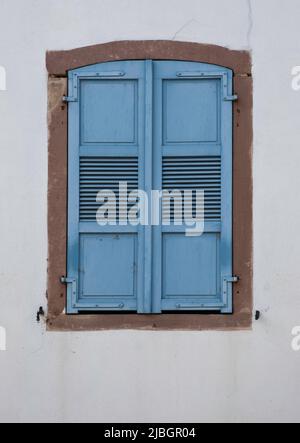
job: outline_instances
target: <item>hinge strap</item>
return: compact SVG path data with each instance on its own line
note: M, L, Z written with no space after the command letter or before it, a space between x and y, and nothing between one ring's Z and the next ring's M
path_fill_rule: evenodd
M71 86L72 91L73 95L69 96L63 96L63 102L68 103L77 102L78 100L79 86L79 79L82 78L118 78L123 77L127 74L126 73L122 71L110 71L106 72L95 72L97 73L90 72L78 74L78 73L73 74L72 78L72 82L73 86Z
M237 283L240 281L240 277L238 276L228 276L223 278L223 299L224 305L227 304L228 300L228 285L231 284Z
M70 278L62 276L60 280L62 284L65 284L71 287L72 294L72 298L75 299L76 299L77 293L77 280L74 278Z

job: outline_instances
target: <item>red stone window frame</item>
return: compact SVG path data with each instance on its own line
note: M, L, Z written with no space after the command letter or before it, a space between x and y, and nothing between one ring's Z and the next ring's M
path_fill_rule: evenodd
M249 52L232 50L218 46L168 41L123 41L103 44L66 51L47 51L46 61L48 73L48 127L49 131L48 154L48 305L47 328L51 331L116 330L123 329L160 330L234 330L251 329L253 309L252 302L253 280L252 185L252 143L253 139L252 118L252 90L251 57ZM208 314L171 314L153 315L119 314L65 315L66 297L66 288L60 281L60 277L66 274L67 248L67 194L68 106L62 102L62 97L67 94L67 71L73 69L102 62L122 60L146 60L144 59L192 61L219 65L232 69L234 73L234 92L240 97L234 105L233 182L233 264L234 274L240 275L240 282L234 286L234 313L230 315Z

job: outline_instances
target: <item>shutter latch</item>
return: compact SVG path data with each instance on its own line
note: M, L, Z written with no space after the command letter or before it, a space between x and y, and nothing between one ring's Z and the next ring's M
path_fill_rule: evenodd
M75 278L70 278L62 276L60 280L62 284L70 285L72 292L72 297L74 297L74 299L77 295L77 282Z

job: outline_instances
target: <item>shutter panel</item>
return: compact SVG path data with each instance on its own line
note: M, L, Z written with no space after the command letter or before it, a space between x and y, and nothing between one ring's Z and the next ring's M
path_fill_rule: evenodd
M225 68L198 63L153 61L149 60L104 63L71 71L69 75L69 101L68 234L68 293L67 313L77 313L83 311L135 311L139 313L151 313L214 310L226 313L232 312L232 101L232 72ZM128 192L138 188L147 191L149 199L151 190L170 191L204 191L204 231L202 235L186 236L187 225L179 226L176 222L176 208L171 204L170 225L166 224L167 199L163 198L160 224L152 226L134 226L122 223L121 207L127 197L119 192L119 182L127 182ZM114 191L117 204L116 213L116 225L98 225L96 218L99 209L98 192L107 190ZM198 208L194 194L189 197L189 206L194 216Z
M226 313L232 312L232 298L230 280L232 273L232 100L232 72L224 68L197 63L175 62L154 62L155 81L154 86L154 188L170 191L204 190L205 212L204 234L200 236L186 236L186 226L177 226L174 222L174 206L171 206L171 225L154 227L153 312L172 311L217 310ZM164 199L162 206L162 221L169 206ZM194 196L190 204L195 213L196 205Z
M144 229L138 226L120 226L120 206L125 199L118 194L119 182L127 182L128 192L144 187L144 166L145 62L113 62L95 65L69 72L69 200L68 275L68 313L76 313L82 311L143 311L143 285ZM97 211L101 205L97 200L98 191L111 190L115 192L117 201L116 226L100 226L96 220Z

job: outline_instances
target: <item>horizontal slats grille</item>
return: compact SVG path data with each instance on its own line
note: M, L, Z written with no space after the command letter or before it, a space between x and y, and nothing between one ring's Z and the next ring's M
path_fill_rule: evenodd
M117 200L117 222L119 219L119 203L121 203L119 197L119 182L127 182L128 193L134 190L138 189L138 158L134 157L118 157L114 158L100 157L81 157L80 162L80 221L95 221L97 211L102 204L95 200L100 190L110 190L114 192ZM129 203L127 208L130 209Z
M193 191L200 190L204 191L204 216L206 220L215 220L219 221L221 218L221 157L203 157L196 156L192 157L163 157L163 189L170 192L176 190L181 191L183 197L183 191L188 190ZM163 220L168 220L169 206L170 208L170 220L174 222L174 205L171 200L171 207L165 198L163 201ZM193 196L192 200L184 201L185 206L189 205L195 218L197 213L196 200L196 192L193 192ZM203 208L200 204L199 209Z

